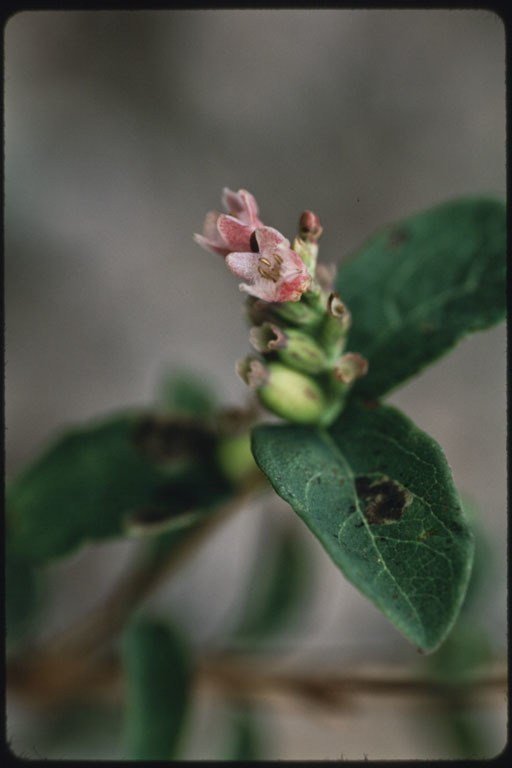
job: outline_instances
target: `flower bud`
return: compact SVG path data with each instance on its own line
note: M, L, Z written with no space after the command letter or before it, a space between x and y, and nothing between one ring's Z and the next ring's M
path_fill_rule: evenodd
M248 356L238 361L236 365L236 370L238 374L247 385L252 389L257 389L265 384L268 380L268 369L257 357Z
M268 365L269 378L268 382L258 389L258 396L262 404L269 410L279 416L292 422L307 424L320 422L327 404L326 398L322 390L316 381L305 374L295 371L280 363L274 362Z
M287 345L287 338L279 326L270 322L265 322L261 325L250 328L249 340L253 347L259 352L265 354L276 350L281 349Z
M332 362L342 353L346 340L351 321L351 315L337 293L331 293L327 301L327 312L325 313L320 335L320 340Z
M302 301L298 302L288 302L272 305L273 312L277 317L302 327L311 327L318 324L322 318L316 308Z
M335 375L339 381L345 384L351 384L357 379L366 374L368 370L368 360L357 353L346 353L337 361L334 371Z
M240 484L244 479L251 475L257 468L251 451L250 442L250 434L246 431L244 434L223 436L219 439L216 454L218 463L223 473L227 479L236 484Z
M299 237L296 237L293 243L293 249L300 257L307 267L309 274L314 278L318 254L318 244L314 241L311 242L303 240Z
M323 349L317 344L311 336L296 329L288 329L284 332L285 344L279 349L278 354L282 362L300 371L313 374L323 372L328 366L328 360Z
M351 316L349 311L345 304L341 300L337 292L332 292L329 296L327 304L327 309L330 316L338 320L347 331L351 321Z
M323 231L318 215L311 211L306 210L301 215L299 222L299 231L301 239L306 242L316 242L320 237Z

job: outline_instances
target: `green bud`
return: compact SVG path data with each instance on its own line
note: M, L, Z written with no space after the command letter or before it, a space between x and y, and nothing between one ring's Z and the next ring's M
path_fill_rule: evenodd
M264 354L272 352L287 346L287 338L280 327L273 323L266 321L259 326L255 326L250 329L249 336L249 340L252 346L259 352Z
M351 322L351 315L337 293L331 293L328 298L327 303L327 310L320 331L320 335L321 341L325 348L329 358L333 361L341 355L346 341L347 335Z
M307 334L295 329L285 329L284 333L285 343L283 347L278 350L278 355L283 362L293 368L308 373L319 373L325 370L328 366L329 362L322 348Z
M310 335L294 328L283 329L273 323L266 322L250 329L249 339L253 347L259 352L265 355L276 353L283 362L293 368L309 373L318 373L329 367L329 362L323 350L313 339Z
M218 444L217 453L217 460L225 476L234 484L238 484L242 481L257 469L251 450L249 432L236 435L229 435L221 437Z
M304 301L305 296L304 294L300 302L285 302L271 305L274 313L277 317L291 323L305 327L311 327L316 325L321 321L321 316L316 307L311 306Z
M293 245L293 250L299 255L306 265L311 276L314 277L315 273L318 254L318 245L314 242L307 242L299 238L295 238Z
M327 310L329 315L337 320L344 330L346 332L350 326L351 320L351 316L349 311L345 304L341 300L337 292L331 292L328 298L327 305Z
M291 369L280 363L274 362L268 364L269 377L266 383L256 391L261 402L266 408L279 416L292 422L310 424L320 422L327 403L324 393L318 383L307 375Z

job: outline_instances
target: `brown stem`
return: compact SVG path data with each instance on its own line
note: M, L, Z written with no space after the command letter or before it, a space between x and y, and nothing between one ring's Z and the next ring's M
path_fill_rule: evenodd
M507 679L505 671L502 667L488 675L457 684L439 681L415 674L391 673L383 667L379 676L370 676L352 671L343 673L321 672L314 673L291 669L286 671L270 670L257 663L221 658L204 658L199 664L200 675L203 681L231 696L256 697L274 694L304 700L309 703L331 708L340 708L359 695L434 698L457 692L463 701L469 701L482 692L506 691Z
M48 642L43 650L50 656L58 654L66 656L78 654L89 654L110 640L121 630L132 611L167 578L187 560L205 540L217 526L242 507L249 497L257 489L262 487L262 475L258 472L247 479L234 501L217 512L211 514L193 530L180 548L165 559L137 558L106 600L73 626Z
M196 681L198 685L212 688L225 696L238 699L293 700L311 706L336 710L352 705L358 696L376 696L438 700L456 696L459 706L469 705L481 694L506 692L507 683L506 671L503 664L483 671L482 676L457 684L432 680L413 672L394 672L384 667L372 676L353 668L345 673L310 672L294 669L282 671L283 663L278 659L265 660L265 665L251 658L220 656L202 656L196 663ZM40 653L28 659L8 661L7 670L8 690L43 705L61 705L72 699L98 697L118 693L122 675L119 658L112 654L93 658L52 656Z

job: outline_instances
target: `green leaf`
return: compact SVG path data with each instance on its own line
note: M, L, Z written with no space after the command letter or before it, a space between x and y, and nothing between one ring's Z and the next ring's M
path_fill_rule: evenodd
M447 463L437 443L414 426L404 414L389 406L366 407L355 406L346 410L329 430L303 426L259 426L253 432L253 448L255 459L278 493L288 502L318 538L330 556L351 582L373 601L404 635L425 651L435 651L451 629L463 600L471 570L474 539L465 521Z
M290 526L286 526L281 530L265 531L261 547L257 548L254 566L251 570L248 593L245 600L243 614L234 636L244 642L257 642L270 637L294 625L301 614L306 599L311 596L312 560L310 553L298 531Z
M29 561L39 564L68 553L87 542L103 540L119 536L158 532L164 529L194 525L210 508L229 495L231 487L213 459L216 449L216 436L194 424L168 419L145 412L127 412L68 432L47 449L28 469L15 479L7 491L8 533L10 547Z
M504 319L506 310L505 272L506 268L506 208L504 202L491 199L477 198L449 202L390 226L374 236L339 269L336 288L353 316L347 348L369 359L369 373L356 383L356 392L366 398L378 398L404 381L444 354L467 334L489 328Z
M240 703L239 707L231 713L229 718L230 722L231 730L229 742L226 749L226 755L223 762L228 761L242 762L262 760L262 739L252 709L246 704Z
M216 398L211 388L206 384L204 379L192 374L183 372L170 374L164 378L159 399L165 407L172 412L199 419L208 418L214 414L217 404Z
M492 755L492 740L483 721L463 705L465 694L471 690L474 680L490 669L492 662L492 646L486 630L475 617L467 617L466 603L452 632L438 652L424 659L423 673L428 681L443 685L444 689L440 697L439 706L433 707L427 721L431 720L431 726L434 731L433 737L436 743L446 741L456 752L456 757L470 759Z
M191 669L189 654L182 638L166 624L158 620L145 618L136 620L124 632L122 646L122 659L127 682L125 717L125 740L127 758L133 760L170 760L177 754L183 729L186 723L190 697Z

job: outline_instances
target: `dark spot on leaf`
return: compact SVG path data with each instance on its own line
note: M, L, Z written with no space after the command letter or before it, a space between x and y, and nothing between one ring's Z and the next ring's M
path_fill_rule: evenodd
M207 455L211 455L214 437L212 432L196 422L192 421L153 415L146 415L139 420L135 426L133 438L136 449L145 456L157 462L166 462L177 460L199 459Z
M172 515L172 512L167 507L149 507L138 510L130 516L129 521L139 525L151 525L158 524L169 519Z
M431 529L425 530L420 534L419 539L422 540L426 540L437 533L436 529Z
M399 227L392 230L389 236L388 245L393 248L397 247L401 245L409 239L409 235L404 228Z
M356 479L356 492L363 504L363 510L369 524L378 524L393 523L400 519L406 506L411 502L412 494L391 478L384 477L374 480L364 476Z

